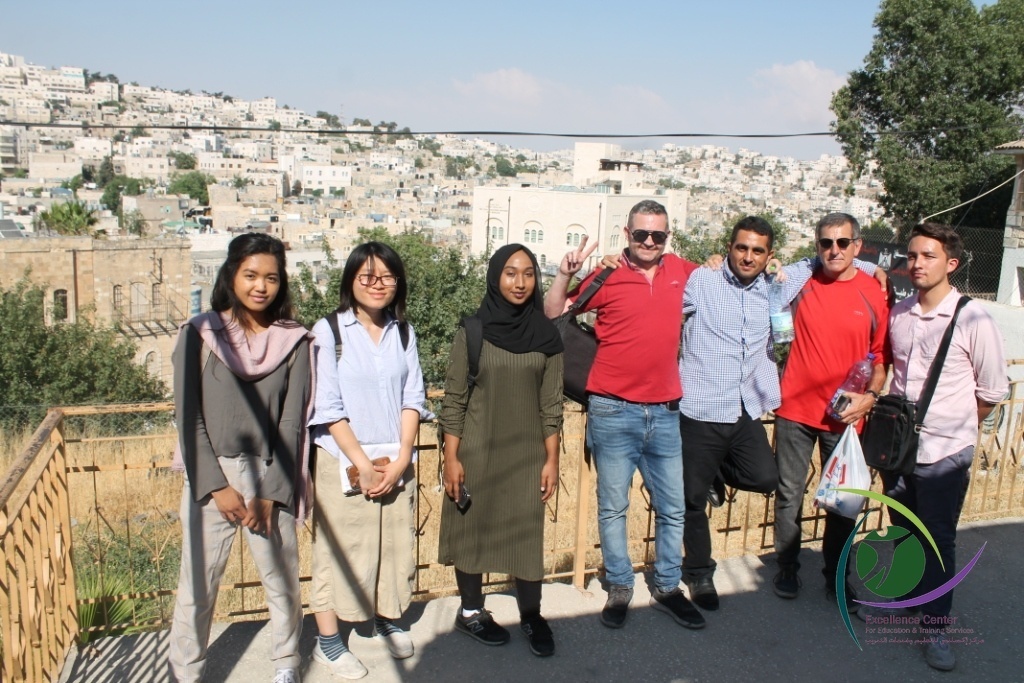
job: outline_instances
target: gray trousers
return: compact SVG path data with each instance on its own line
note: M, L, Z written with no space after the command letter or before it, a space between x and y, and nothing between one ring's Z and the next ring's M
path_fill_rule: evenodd
M775 547L780 568L800 569L800 564L802 503L807 490L816 486L817 480L808 482L810 463L815 443L819 446L820 464L823 468L842 435L778 417L775 425L776 443L776 459L779 475L779 481L775 503ZM824 567L822 571L827 586L833 585L839 569L838 564L845 543L855 527L855 520L826 511L822 548ZM820 476L820 467L816 476Z
M212 498L208 496L196 504L186 477L180 509L183 537L179 582L170 635L169 658L173 675L182 683L191 683L203 680L213 614L220 583L238 527L224 520ZM275 506L272 532L267 536L256 535L247 529L243 530L252 558L259 572L266 596L272 630L272 660L276 669L297 668L300 663L299 644L302 614L298 572L297 538L294 513ZM253 498L258 482L265 476L266 466L258 457L244 456L236 458L220 458L219 462L229 484L248 501Z

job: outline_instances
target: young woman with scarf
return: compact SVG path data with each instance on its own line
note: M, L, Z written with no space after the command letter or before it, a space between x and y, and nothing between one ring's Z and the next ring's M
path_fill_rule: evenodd
M440 419L444 433L443 458L443 484L449 499L442 508L439 562L454 565L462 606L455 619L455 629L487 645L501 645L509 641L510 633L495 622L484 606L481 575L488 571L514 576L521 626L535 656L553 655L555 646L550 627L540 613L543 566L544 506L558 486L559 435L562 421L563 346L558 332L544 314L539 269L535 256L523 245L511 244L498 249L488 264L486 294L476 314L483 328L483 342L475 384L470 388L466 329L460 329L454 338ZM469 495L468 504L457 505L463 486Z
M203 680L211 623L218 590L237 529L241 527L264 586L270 617L275 683L298 683L301 620L296 523L304 518L308 477L306 422L311 401L311 340L307 330L292 318L283 244L270 235L249 233L232 239L211 295L211 311L193 318L181 328L174 354L174 400L179 440L174 463L186 473L180 512L183 535L180 576L170 636L169 657L173 673L182 683Z

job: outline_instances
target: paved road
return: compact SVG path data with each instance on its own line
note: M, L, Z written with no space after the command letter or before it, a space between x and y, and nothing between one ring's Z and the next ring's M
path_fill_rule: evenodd
M640 574L627 627L617 632L604 627L596 620L606 594L595 580L585 593L563 583L544 586L544 611L555 633L558 650L555 656L544 660L532 656L517 626L516 602L511 594L488 595L487 604L499 622L513 628L513 640L505 647L489 648L451 630L458 598L447 598L413 605L408 616L417 654L406 661L391 660L383 643L361 628L350 635L350 647L371 671L366 681L470 681L487 680L724 682L729 681L858 681L911 683L917 681L1024 681L1024 659L1019 628L1024 621L1024 591L1021 573L1024 518L968 525L958 534L961 566L987 541L980 563L957 590L954 611L962 637L983 641L956 647L958 668L945 674L928 669L917 646L901 644L868 644L863 622L853 620L864 649L860 651L847 633L835 606L824 599L820 552L805 550L804 587L799 599L784 602L769 589L774 570L771 555L735 558L721 562L715 579L722 596L722 609L708 615L707 629L689 632L647 606L649 592ZM101 640L95 650L69 661L61 680L69 683L162 682L169 680L166 670L167 631L161 633ZM209 681L235 683L271 681L269 629L264 621L216 626L210 653ZM339 681L308 659L314 645L315 625L307 617L302 642L304 683Z

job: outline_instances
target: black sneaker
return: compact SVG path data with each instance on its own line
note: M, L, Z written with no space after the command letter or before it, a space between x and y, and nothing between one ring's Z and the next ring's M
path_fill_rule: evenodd
M712 576L709 575L690 580L683 578L688 588L690 600L703 610L714 611L718 609L720 605L719 595L714 584Z
M487 609L481 609L469 618L463 617L460 608L455 621L455 628L486 645L499 646L507 643L510 639L509 631L496 623Z
M655 588L650 599L650 606L657 610L667 613L679 624L686 628L693 629L703 629L706 624L705 618L682 593L681 589L677 587L667 593Z
M780 570L773 579L773 588L776 595L782 598L789 599L794 599L798 596L800 588L802 584L800 580L796 569L787 567Z
M622 628L626 620L627 610L633 595L633 588L628 586L616 585L611 585L608 590L608 595L606 603L600 615L601 623L607 627L612 628Z
M555 644L552 632L546 620L540 614L521 621L521 629L528 639L531 652L538 657L545 657L553 655L555 651Z
M845 593L845 597L846 609L849 614L856 614L861 606L860 603L854 602L858 597L854 589L847 583ZM827 583L825 592L826 598L833 604L837 604L837 596L834 582Z

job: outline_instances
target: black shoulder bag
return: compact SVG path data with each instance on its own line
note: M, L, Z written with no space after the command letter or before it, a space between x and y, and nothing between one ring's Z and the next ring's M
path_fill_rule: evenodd
M613 269L606 268L598 274L566 312L552 320L561 337L565 348L564 359L563 392L564 396L586 407L588 403L586 385L597 350L597 340L593 327L576 319L577 313L587 304L611 273Z
M866 464L877 470L907 475L913 471L916 465L919 436L946 357L959 313L971 299L963 295L958 302L951 321L945 332L936 355L929 370L927 379L917 402L910 401L905 397L888 394L879 398L870 413L861 437L862 445Z

